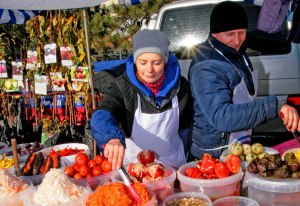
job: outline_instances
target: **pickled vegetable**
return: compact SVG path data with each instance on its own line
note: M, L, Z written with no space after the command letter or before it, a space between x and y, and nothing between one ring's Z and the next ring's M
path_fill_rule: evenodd
M300 161L300 150L299 150L294 153L299 163Z
M264 148L262 144L258 143L254 143L251 147L253 153L256 154L262 154L260 153L264 152Z
M287 153L286 155L285 153L284 160L288 168L293 172L297 171L299 168L299 164L294 153Z
M257 158L257 155L252 153L248 154L247 154L245 158L247 162L251 162Z
M266 152L262 152L264 153L258 154L258 158L260 158L260 159L264 157L267 157L268 155L268 153Z
M235 155L238 156L242 155L243 153L243 147L241 143L237 142L236 142L232 144L230 148L230 153Z
M247 144L242 144L243 148L243 154L246 155L250 154L252 152L251 147L251 145Z

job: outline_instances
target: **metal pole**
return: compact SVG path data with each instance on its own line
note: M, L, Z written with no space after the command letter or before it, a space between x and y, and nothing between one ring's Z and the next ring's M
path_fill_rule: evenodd
M82 8L82 13L84 21L85 38L86 40L86 48L88 61L89 77L90 86L91 90L92 102L92 111L95 111L96 109L96 104L95 99L94 88L92 78L91 60L90 55L90 50L88 34L87 16L86 13L87 13L85 7L83 10ZM95 139L93 141L93 156L94 158L97 154L97 145ZM86 112L88 112L87 110Z
M89 79L91 91L92 101L92 110L95 111L96 109L96 104L95 99L94 88L92 78L91 57L90 59L90 49L88 33L87 17L86 12L87 14L85 7L83 10L82 8L82 12L84 23L84 27L86 43L86 48L88 63L89 74ZM88 112L87 110L86 112Z

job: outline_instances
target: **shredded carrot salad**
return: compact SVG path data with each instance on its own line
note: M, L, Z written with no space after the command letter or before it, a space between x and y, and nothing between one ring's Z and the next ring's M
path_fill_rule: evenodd
M87 202L86 201L86 206L138 206L140 205L136 202L135 202L126 186L122 183L118 182L114 182L116 183L113 183L98 187L94 193L89 196ZM141 196L142 200L142 205L143 205L151 200L151 198L152 198L145 185L142 184L137 182L138 183L134 183L134 186L140 196Z

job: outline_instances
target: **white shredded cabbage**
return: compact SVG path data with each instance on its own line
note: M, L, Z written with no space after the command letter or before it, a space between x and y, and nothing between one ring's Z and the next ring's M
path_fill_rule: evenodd
M48 172L47 172L42 182L38 187L36 192L34 192L33 197L33 202L36 203L45 205L58 204L64 203L77 199L88 192L90 192L90 189L85 187L74 184L64 173L64 171L60 169L52 169Z
M26 182L19 178L11 174L6 170L1 168L0 171L0 198L3 198L12 196L21 192L22 192L30 186L26 183Z

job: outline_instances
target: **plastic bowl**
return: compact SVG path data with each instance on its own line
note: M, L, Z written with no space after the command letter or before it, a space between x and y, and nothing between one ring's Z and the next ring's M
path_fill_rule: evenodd
M259 206L258 202L252 199L246 197L236 196L231 196L227 197L224 197L217 200L213 202L212 206Z
M210 197L211 201L213 201L219 198L227 196L239 196L240 194L240 186L243 175L242 169L237 173L228 177L224 178L216 179L198 179L192 178L185 176L185 172L187 168L194 167L195 167L198 161L194 161L185 164L180 167L177 172L177 177L180 182L180 188L182 192L188 192L186 191L197 192L202 192Z
M164 168L165 168L165 172L167 176L164 178L155 182L150 182L142 183L145 185L151 190L153 191L155 195L158 202L161 203L165 200L164 199L170 195L174 194L174 183L176 179L176 172L174 168L170 166L163 164ZM112 180L113 182L118 181L122 181L121 177L118 172L119 171L117 171L113 173Z
M61 150L65 148L69 148L76 149L74 148L80 149L84 149L84 153L87 153L85 154L90 155L90 151L89 147L85 144L77 143L65 143L67 144L54 145L54 146L42 149L41 152L45 155L43 156L49 155L51 150L55 150L56 151ZM61 159L66 165L70 165L74 164L76 155L75 153L74 155L66 156L61 157Z
M88 184L92 190L94 190L99 186L113 182L112 181L112 175L113 175L115 171L112 171L105 174L99 176L88 178L77 179L71 178L73 182L79 185L86 186L84 185Z
M180 198L200 198L204 200L202 205L204 206L211 206L212 204L212 203L209 197L203 193L199 192L180 192L169 196L164 200L163 205L164 206L174 206L179 204L171 204L170 205L171 201L173 201ZM183 203L180 205L189 205ZM201 204L198 203L197 206L201 206ZM197 203L193 204L196 205L196 204Z
M279 179L263 177L257 174L250 174L247 180L248 190L248 197L257 201L260 205L267 206L279 205L294 206L300 206L300 179L293 179L289 178L283 179Z

